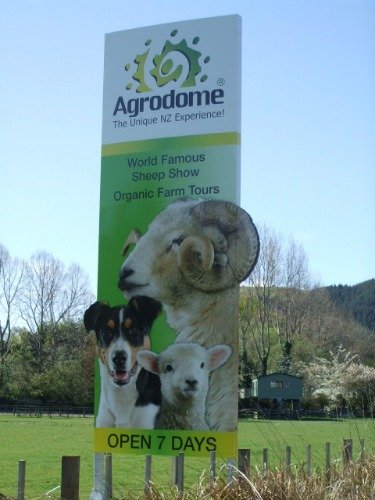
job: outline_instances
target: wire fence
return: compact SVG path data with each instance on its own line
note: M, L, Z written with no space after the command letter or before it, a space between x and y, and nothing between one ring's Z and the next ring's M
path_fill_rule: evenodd
M87 406L76 406L46 405L15 404L14 404L9 404L5 405L0 405L0 414L10 414L20 416L25 416L40 417L44 416L53 417L67 417L72 416L92 417L94 413L93 407Z

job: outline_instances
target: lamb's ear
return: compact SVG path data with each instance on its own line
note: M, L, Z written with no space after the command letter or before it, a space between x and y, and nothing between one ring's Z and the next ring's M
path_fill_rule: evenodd
M226 345L216 345L208 350L208 359L209 357L208 366L208 370L210 371L215 369L224 364L229 358L232 352L231 347Z
M158 361L159 356L155 353L151 351L147 350L142 350L138 352L137 356L137 360L140 365L148 371L153 373L156 374L160 374L159 370Z
M156 318L160 313L162 308L161 303L155 300L148 297L143 296L139 296L131 299L128 305L134 307L140 317L145 327L146 326L151 326Z
M102 315L104 311L107 311L111 308L107 302L97 301L90 306L84 313L84 325L87 332L92 331L93 329L95 332L98 326L98 321Z

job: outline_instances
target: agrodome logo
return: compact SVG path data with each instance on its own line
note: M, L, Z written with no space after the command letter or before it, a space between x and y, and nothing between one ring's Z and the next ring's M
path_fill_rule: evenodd
M152 40L148 39L145 43L147 50L134 58L135 72L133 64L127 63L124 68L129 75L131 80L126 85L126 90L134 90L134 86L137 85L135 89L136 93L147 93L163 87L172 82L181 82L179 87L184 88L195 87L199 76L199 81L203 83L207 80L207 75L202 73L202 68L199 62L202 53L194 48L198 44L200 39L197 35L192 41L190 47L185 39L173 44L170 40L165 41L164 45L160 53L153 56L149 53L152 47ZM173 30L170 34L171 38L175 38L179 30ZM205 65L210 62L210 57L206 56L203 61Z
M224 101L224 79L220 78L216 84L221 88L207 89L196 89L197 83L205 83L209 79L203 68L210 62L210 56L204 56L202 61L202 53L195 48L199 42L199 37L195 35L190 46L184 38L174 43L170 40L165 41L160 52L155 54L152 50L152 39L147 39L144 44L148 49L134 57L133 63L126 63L124 68L128 76L125 85L125 94L118 97L114 107L113 116L124 115L133 118L146 113L185 108L202 108L213 105L222 105ZM170 34L171 38L175 38L179 30L173 30ZM133 96L129 98L125 95L131 91ZM176 85L171 89L173 81Z

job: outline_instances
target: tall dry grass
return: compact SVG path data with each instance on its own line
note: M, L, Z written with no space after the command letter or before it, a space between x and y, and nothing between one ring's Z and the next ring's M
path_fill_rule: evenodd
M142 498L149 500L170 500L174 499L193 500L326 500L375 500L375 457L371 457L365 461L352 464L342 469L331 469L329 478L326 474L314 474L307 478L305 471L301 469L296 469L290 473L283 471L269 471L265 475L259 471L252 471L249 479L239 473L237 477L228 485L221 479L211 483L206 477L202 476L201 481L195 486L182 494L173 489L166 491L160 491L154 486L149 494ZM139 498L130 494L125 499L134 499Z
M324 473L316 473L308 477L302 468L297 468L289 473L281 470L264 472L252 470L249 479L239 472L230 484L226 484L225 480L221 479L210 481L206 474L202 476L198 484L181 493L174 487L160 490L153 484L149 493L144 495L136 495L129 491L126 495L114 490L112 499L117 500L252 500L375 500L375 455L362 462L353 463L342 469L331 468L329 477ZM54 499L61 498L58 494L46 495L42 499ZM14 497L8 497L0 494L0 500L15 500Z

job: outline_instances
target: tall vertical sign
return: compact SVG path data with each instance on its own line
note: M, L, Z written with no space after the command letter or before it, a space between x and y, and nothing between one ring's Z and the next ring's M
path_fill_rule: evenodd
M98 298L112 306L130 303L142 322L156 304L148 304L144 296L161 302L166 312L149 321L149 338L123 349L134 360L118 374L112 362L117 352L109 346L120 330L135 324L126 311L121 313L119 331L115 319L108 320L99 348L99 369L96 378L96 408L95 451L128 453L205 455L212 451L225 458L236 455L238 355L237 305L238 285L227 291L221 286L213 293L206 284L198 286L201 299L195 299L196 266L211 267L217 275L227 265L226 246L219 234L229 215L205 215L217 209L215 201L227 201L230 212L239 200L241 18L235 15L174 23L107 34L105 46L99 260ZM136 244L138 231L145 235L129 256L120 255L129 232ZM216 296L218 304L210 306L213 319L200 318L199 305L203 305L206 295L209 301ZM161 382L162 400L146 400L150 387L155 388L156 380ZM196 324L211 338L192 334L191 322L196 313ZM217 237L214 250L206 250L205 242ZM155 378L135 383L142 369L142 376L152 374ZM181 225L193 218L196 224L194 231ZM126 405L121 418L111 406ZM167 235L171 220L175 224L173 236ZM177 275L185 284L169 284ZM179 376L185 387L174 387ZM172 400L179 390L183 399ZM183 259L189 271L181 271ZM190 293L190 299L179 297ZM177 414L183 408L185 417ZM208 327L203 321L212 321Z

